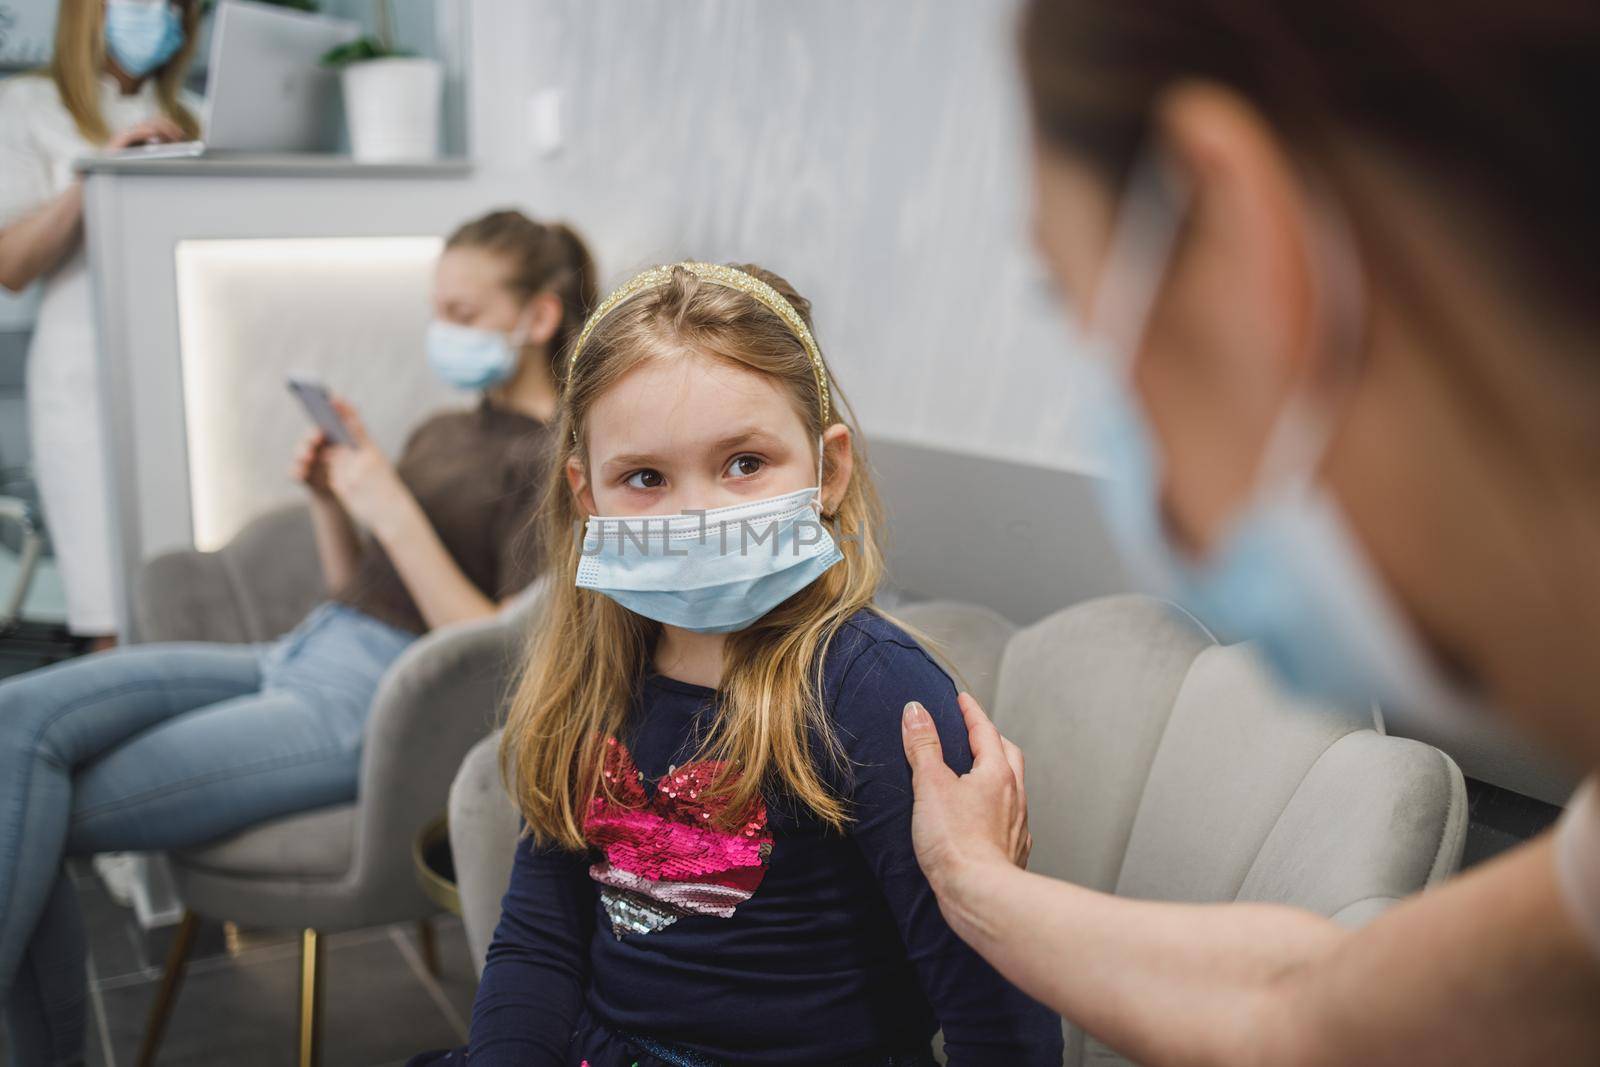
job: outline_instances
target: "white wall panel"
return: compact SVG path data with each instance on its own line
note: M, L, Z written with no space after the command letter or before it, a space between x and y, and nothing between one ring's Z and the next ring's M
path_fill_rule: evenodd
M1063 335L1026 237L1025 122L1015 58L1013 4L970 0L866 3L842 0L784 4L720 0L472 0L473 145L481 207L499 200L576 222L594 241L607 282L650 262L687 256L757 261L786 275L816 304L819 338L869 434L1073 469L1083 467L1064 408ZM554 153L543 151L529 128L534 99L558 92L562 144Z

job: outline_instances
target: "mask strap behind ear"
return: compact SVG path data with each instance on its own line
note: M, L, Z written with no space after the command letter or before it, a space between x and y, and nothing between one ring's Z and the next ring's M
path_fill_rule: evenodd
M1165 279L1181 225L1191 199L1190 184L1163 150L1152 141L1141 151L1124 190L1114 218L1110 248L1095 289L1087 327L1102 340L1119 361L1117 369L1124 377L1130 374Z
M1351 372L1360 352L1366 313L1360 261L1350 227L1335 199L1313 181L1314 199L1323 209L1315 214L1313 250L1323 268L1318 272L1321 312L1326 318L1325 336L1333 358L1349 365L1334 369ZM1289 399L1269 435L1256 481L1256 493L1270 492L1273 487L1295 479L1309 484L1331 440L1340 405L1336 396L1318 404L1310 398L1313 381ZM1346 381L1334 384L1342 396L1352 375L1345 373Z
M820 516L823 511L823 504L822 500L825 445L823 437L819 435L818 442L818 450L816 492L816 510Z
M532 315L534 308L534 303L549 289L541 289L529 298L519 316L517 324L508 335L508 341L512 348L520 353L520 349L528 343L528 338L531 331L531 324L527 321Z

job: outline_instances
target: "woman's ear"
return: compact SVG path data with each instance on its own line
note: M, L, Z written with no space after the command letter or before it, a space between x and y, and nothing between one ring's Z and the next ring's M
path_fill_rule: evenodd
M1175 282L1188 281L1196 304L1226 291L1234 299L1211 305L1214 329L1237 343L1217 346L1211 374L1259 391L1257 399L1303 377L1320 356L1317 323L1318 254L1303 177L1278 134L1253 106L1230 90L1198 81L1168 91L1159 111L1163 141L1187 177L1192 192L1180 257L1188 262L1174 262Z
M587 475L586 469L580 458L574 455L568 458L565 471L569 487L580 509L585 515L592 516L597 514L598 510L595 506L591 487Z
M1187 205L1179 238L1137 357L1134 380L1166 461L1163 502L1176 537L1197 555L1203 555L1253 493L1265 451L1287 405L1316 387L1333 358L1318 294L1321 268L1307 187L1300 169L1275 129L1249 102L1221 85L1191 81L1166 92L1157 111L1162 143L1188 185Z
M524 344L545 345L551 341L561 324L564 312L560 298L552 292L542 291L531 298L524 307L520 324L523 328Z
M826 430L822 436L823 458L823 479L821 487L821 506L824 517L831 517L841 505L853 473L853 447L851 429L843 423L835 423Z

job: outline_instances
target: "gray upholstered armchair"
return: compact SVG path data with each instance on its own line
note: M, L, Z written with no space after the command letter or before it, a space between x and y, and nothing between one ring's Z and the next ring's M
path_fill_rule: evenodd
M1251 901L1295 904L1350 926L1365 922L1396 901L1449 878L1460 863L1467 821L1464 781L1454 762L1434 747L1377 733L1372 714L1295 707L1270 684L1247 646L1220 646L1190 617L1149 598L1122 595L1074 605L1021 630L985 608L951 602L914 604L895 613L939 642L947 662L1026 753L1033 850L1029 869L1123 896L1180 901ZM519 815L501 783L493 734L477 744L465 760L450 792L451 841L468 940L480 971L512 866ZM1125 1065L1127 1061L1068 1024L1066 1065Z
M253 926L302 930L301 1063L316 1060L319 935L380 924L425 920L439 910L420 889L411 850L420 827L444 811L449 786L465 753L493 727L537 592L531 591L493 618L442 628L419 639L390 667L374 699L367 725L356 801L267 822L220 841L171 854L174 877L188 910L168 960L167 973L147 1030L140 1063L151 1063L174 998L199 915ZM177 552L150 559L139 576L136 593L138 631L144 640L264 641L289 629L323 594L313 538L306 509L294 507L263 514L217 553Z

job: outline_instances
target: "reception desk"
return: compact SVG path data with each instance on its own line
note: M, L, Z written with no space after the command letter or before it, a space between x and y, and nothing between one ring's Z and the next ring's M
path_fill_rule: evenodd
M84 160L86 235L99 339L119 590L119 630L135 639L130 582L141 560L166 549L218 546L252 514L299 491L287 475L292 450L308 424L282 385L286 372L318 375L357 404L381 443L393 451L419 415L452 399L426 372L421 346L431 268L444 233L483 208L471 197L470 165L461 161L400 165L361 165L339 157L235 157L215 160Z

